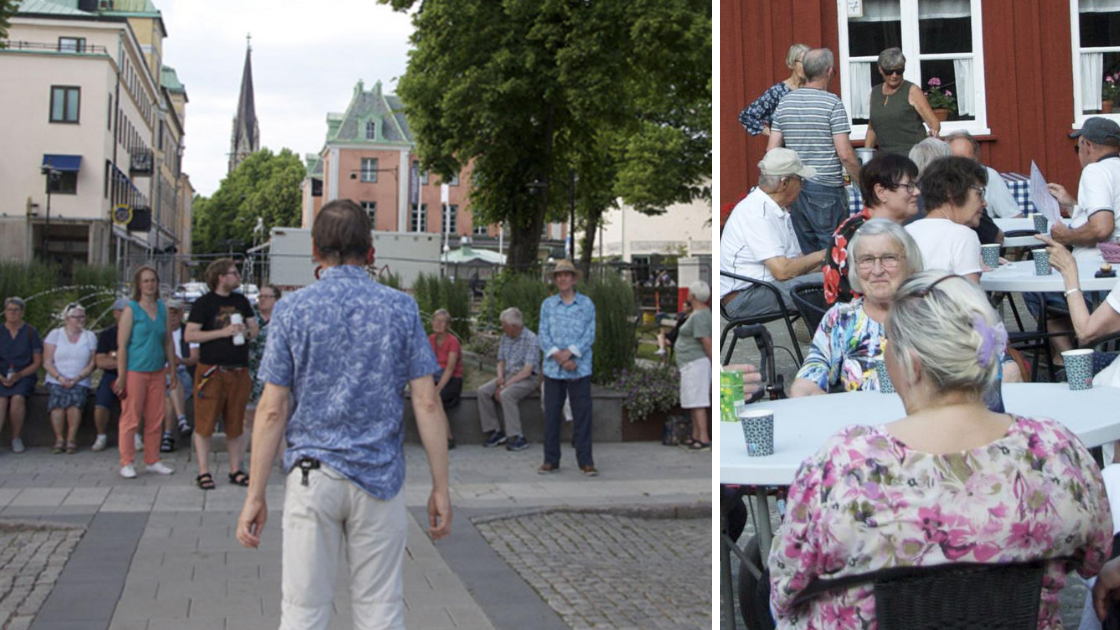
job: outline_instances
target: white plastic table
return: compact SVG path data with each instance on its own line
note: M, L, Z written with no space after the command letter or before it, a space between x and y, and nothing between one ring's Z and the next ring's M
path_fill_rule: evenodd
M1050 275L1042 276L1036 275L1034 261L1032 259L1002 265L999 269L983 273L980 279L980 287L986 291L1011 292L1064 292L1065 286L1061 276L1055 268ZM1093 256L1078 260L1080 284L1083 291L1110 291L1120 280L1120 276L1111 278L1095 278L1094 275L1103 261L1103 257L1098 252Z
M1025 218L996 218L992 220L1002 232L1006 233L1010 231L1034 230L1033 218L1027 217ZM1006 237L1002 247L1008 248L1011 247L1032 247L1042 245L1041 241L1037 240L1033 235L1026 236ZM1069 219L1063 219L1067 226L1070 221Z

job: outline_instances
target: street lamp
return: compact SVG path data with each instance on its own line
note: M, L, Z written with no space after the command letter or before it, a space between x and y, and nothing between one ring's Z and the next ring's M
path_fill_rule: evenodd
M46 215L43 238L43 256L45 261L49 262L50 258L49 253L49 227L52 188L56 186L62 173L49 164L41 166L41 172L46 178L46 192L47 198Z

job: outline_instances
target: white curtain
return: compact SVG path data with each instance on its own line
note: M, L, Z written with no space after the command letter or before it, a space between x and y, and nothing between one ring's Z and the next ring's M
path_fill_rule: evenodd
M918 5L919 19L944 19L970 17L971 13L971 4L970 0L919 0Z
M1080 66L1081 72L1081 110L1100 110L1102 102L1103 72L1103 53L1082 53Z
M850 92L852 96L851 115L852 119L868 119L870 113L871 75L872 67L875 62L850 62Z
M1111 12L1120 11L1120 0L1080 0L1079 5L1079 12L1083 13L1094 12Z
M953 61L956 80L955 90L951 90L956 98L959 116L975 115L975 92L973 76L973 59L957 59Z
M863 17L859 18L849 18L853 22L873 22L896 21L900 21L900 0L864 0Z

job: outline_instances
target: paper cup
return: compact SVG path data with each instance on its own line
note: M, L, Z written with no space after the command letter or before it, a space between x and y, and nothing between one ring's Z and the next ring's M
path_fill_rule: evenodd
M1062 352L1067 379L1070 390L1086 390L1092 388L1093 375L1092 371L1093 363L1093 349L1079 349Z
M981 246L982 258L985 265L992 269L998 269L999 265L1000 244L986 244Z
M889 394L897 393L896 392L887 370L884 360L880 358L874 361L875 369L877 373L880 393Z
M1036 249L1031 251L1034 259L1036 275L1051 275L1052 271L1049 259L1049 252L1044 249Z
M1036 212L1031 214L1035 230L1042 234L1048 234L1048 220L1043 214Z
M740 415L748 456L766 456L773 455L774 451L773 424L774 414L772 410L763 408L755 409L743 409Z

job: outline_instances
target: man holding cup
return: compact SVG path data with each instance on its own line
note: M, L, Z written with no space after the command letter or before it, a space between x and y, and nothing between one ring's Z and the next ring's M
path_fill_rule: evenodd
M259 333L251 304L243 294L234 291L240 286L240 274L233 259L219 259L208 266L205 276L210 291L198 299L192 306L185 333L187 343L200 343L200 357L195 376L195 430L193 438L199 466L197 485L204 490L214 489L215 485L209 469L210 441L218 416L222 415L230 460L229 483L248 486L248 476L241 468L240 440L242 435L245 408L251 393L252 383L248 370L249 348L246 342Z

